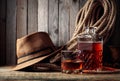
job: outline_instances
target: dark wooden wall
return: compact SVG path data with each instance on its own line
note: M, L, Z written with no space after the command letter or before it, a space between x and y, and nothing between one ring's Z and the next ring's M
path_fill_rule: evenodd
M27 34L28 34L39 31L43 31L48 32L53 41L55 45L60 46L66 43L70 38L71 37L74 30L74 25L76 16L79 10L85 2L87 0L17 0L17 32L17 38L19 38Z
M5 29L6 23L6 1L5 0L1 0L0 3L0 64L3 65L5 61L6 51L5 52L6 44L6 36L5 38L6 34L5 30L6 28Z
M74 28L75 20L76 16L79 10L84 4L87 0L0 0L0 65L5 65L5 64L9 65L17 63L16 62L16 39L20 38L28 34L40 31L43 31L48 32L52 40L56 46L60 46L66 43L70 38L71 37L75 27ZM115 36L113 35L111 39L115 39L113 40L111 40L110 43L112 45L120 45L120 39L116 41L119 35L120 27L119 21L118 21L117 22L117 26L114 32L115 32ZM118 0L117 1L119 6L120 2L119 0ZM120 20L120 17L118 13L118 19L119 20ZM117 12L120 13L120 9Z
M74 30L74 25L76 16L80 8L82 7L86 0L0 0L0 65L5 65L5 64L9 65L17 63L16 62L16 39L20 38L28 34L40 31L43 31L49 33L50 36L56 46L60 46L66 43L70 38L71 37Z
M16 54L16 50L15 50L16 48L16 44L15 46L16 42L16 7L17 9L16 4L16 0L0 0L0 65L2 65L9 64L7 65L15 64L16 62L16 58L15 60Z

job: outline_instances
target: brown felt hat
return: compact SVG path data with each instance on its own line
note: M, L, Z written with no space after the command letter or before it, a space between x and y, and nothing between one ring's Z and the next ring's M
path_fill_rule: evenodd
M11 70L19 70L32 65L41 61L51 55L52 53L55 49L54 45L51 40L48 34L44 32L36 32L38 33L34 33L23 37L17 40L17 51L16 49L17 55L17 65Z

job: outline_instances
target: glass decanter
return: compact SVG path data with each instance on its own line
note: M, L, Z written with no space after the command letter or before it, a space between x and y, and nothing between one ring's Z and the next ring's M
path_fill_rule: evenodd
M88 70L101 71L102 69L102 56L103 46L103 42L102 37L96 34L96 27L86 27L86 28L83 34L79 35L78 38L78 44L77 48L80 52L79 53L79 58L83 60L84 61L83 66L83 70L87 70L90 71Z

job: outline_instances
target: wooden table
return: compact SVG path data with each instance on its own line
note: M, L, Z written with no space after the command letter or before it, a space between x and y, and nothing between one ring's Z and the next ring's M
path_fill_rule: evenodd
M0 68L0 81L22 81L20 80L24 81L23 80L27 81L31 80L38 81L120 81L120 73L108 74L83 74L85 73L81 74L64 74L60 72L30 72L14 71L9 71L5 69L7 68Z

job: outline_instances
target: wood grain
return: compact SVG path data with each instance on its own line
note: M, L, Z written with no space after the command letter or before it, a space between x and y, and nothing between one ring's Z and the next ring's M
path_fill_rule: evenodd
M33 33L38 31L38 0L28 0L28 15L27 13L28 17L28 34Z
M48 0L38 0L38 31L41 31L48 32Z
M5 34L6 36L5 32L6 34L6 29L5 31L6 27L5 29L6 24L5 26L6 22L6 18L5 20L6 16L6 0L0 0L0 65L5 65L6 59L6 53L5 48L6 50L5 42L6 44L6 39Z
M6 19L7 17L6 28L6 64L8 65L12 65L16 64L16 0L7 0L7 14Z
M70 30L70 39L72 37L75 27L75 22L77 14L79 10L79 0L71 0L69 1L70 5L70 28L69 26Z
M15 58L16 56L16 38L19 38L27 34L35 32L40 31L48 32L53 41L56 46L60 46L65 44L70 38L71 37L74 30L74 27L76 15L81 7L83 7L83 6L87 0L0 0L0 46L1 44L0 51L0 64L4 64L6 60L6 63L10 65L11 64L15 64L16 60ZM119 29L120 22L119 24L120 16L120 6L119 8L120 1L118 0L116 0L117 2L118 11L116 24L114 32L114 36L113 34L110 39L109 44L115 46L120 46L120 40L119 35L120 27ZM79 5L79 9L78 7ZM17 29L16 27L17 25ZM6 59L5 58L6 56Z
M8 71L9 68L2 67L1 69L0 67L0 81L31 81L29 80L34 81L120 81L120 73L104 74L83 74L85 73L81 74L67 74L60 72L26 72L20 71L22 72L18 71Z
M70 9L69 0L59 0L59 46L63 45L68 41L70 37L69 32L70 32L69 28L70 24Z
M17 0L17 7L16 16L17 14L16 19L17 17L16 21L17 25L16 23L17 27L17 38L20 38L24 36L25 35L27 35L27 0Z
M49 25L48 23L49 27L49 34L53 42L57 47L58 45L58 41L59 33L58 20L58 0L50 0L49 3Z

